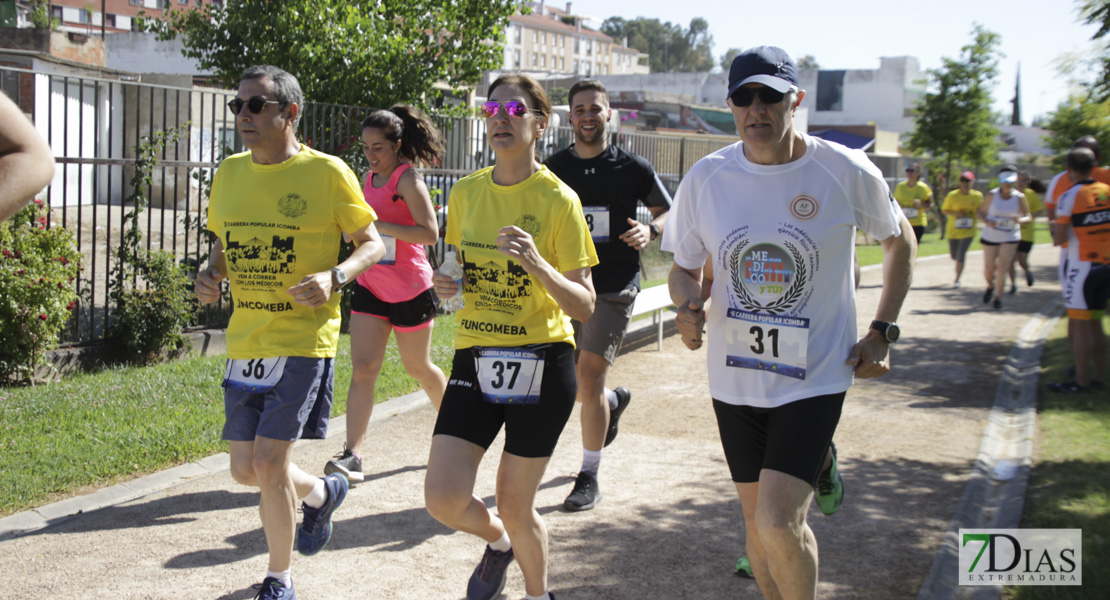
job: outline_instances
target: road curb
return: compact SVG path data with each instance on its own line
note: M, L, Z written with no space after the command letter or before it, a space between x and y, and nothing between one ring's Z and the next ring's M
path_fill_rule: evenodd
M953 598L972 598L978 600L998 600L1002 594L1002 586L959 586L959 550L958 533L961 528L1015 528L1019 526L1031 467L1035 433L1037 391L1041 356L1048 335L1064 312L1062 297L1043 306L1026 324L1018 334L1007 360L984 431L975 464L956 513L935 556L934 563L917 596L918 600L945 600Z

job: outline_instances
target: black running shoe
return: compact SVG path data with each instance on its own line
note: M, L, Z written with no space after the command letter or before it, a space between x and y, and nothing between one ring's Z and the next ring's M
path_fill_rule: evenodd
M343 475L351 482L360 482L364 481L361 459L355 455L346 447L343 451L327 462L324 468L325 474L339 473Z
M572 491L565 501L563 506L565 510L573 512L585 511L594 508L601 499L602 495L600 491L598 481L595 475L589 473L581 472L577 477Z
M987 288L983 296L982 302L985 304L990 302L993 297L993 288Z
M483 557L470 578L467 589L467 600L491 600L499 596L504 588L507 580L506 571L509 565L514 560L514 554L511 548L505 552L495 551L487 545Z
M616 408L611 409L610 414L610 421L605 441L603 447L606 447L614 441L618 433L619 420L622 414L630 402L631 396L630 390L624 386L620 386L613 390L617 397L618 401Z

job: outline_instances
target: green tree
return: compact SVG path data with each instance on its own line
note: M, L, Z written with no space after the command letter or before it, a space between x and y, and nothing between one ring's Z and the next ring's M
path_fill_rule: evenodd
M736 48L730 48L721 56L719 64L724 72L728 72L735 57L742 52L742 49Z
M944 57L941 68L928 71L928 90L918 105L915 129L911 132L908 146L916 152L931 153L937 160L950 181L955 181L953 167L980 167L997 162L999 129L993 124L991 89L997 76L997 66L1001 53L997 50L1002 38L977 23L972 30L973 42L962 47L959 59Z
M1110 148L1110 100L1099 101L1084 94L1076 94L1058 105L1057 109L1049 114L1046 120L1041 126L1050 130L1050 134L1044 138L1047 146L1057 152L1053 165L1061 170L1064 166L1064 153L1071 148L1075 140L1086 135L1092 135L1098 140L1101 148Z
M202 7L194 11L171 10L164 20L144 19L144 27L156 31L160 40L182 37L185 56L196 59L202 68L212 70L220 84L234 88L246 67L258 64L275 64L297 76L308 99L339 104L388 106L399 101L431 106L445 93L439 88L459 89L475 84L483 71L500 67L503 59L504 32L519 2L515 0L382 0L376 1L354 0L238 0Z
M820 66L816 59L813 55L804 55L796 61L796 65L799 70L819 70Z
M1110 41L1110 0L1078 0L1080 14L1085 23L1099 26L1098 31L1092 36L1092 40ZM1098 100L1105 100L1110 99L1110 48L1103 45L1099 54L1094 60L1096 69L1099 71L1094 82L1090 84L1091 90Z
M649 55L651 72L691 72L710 71L715 63L712 53L713 40L706 20L701 18L692 19L688 28L668 22L664 24L658 20L639 17L633 20L626 20L621 17L612 17L604 21L600 31L616 39L628 37L628 46Z

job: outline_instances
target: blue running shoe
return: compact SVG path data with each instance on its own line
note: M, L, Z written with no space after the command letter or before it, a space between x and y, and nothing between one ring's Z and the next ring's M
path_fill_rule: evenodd
M467 594L467 600L491 600L499 596L505 586L507 578L506 572L507 568L514 558L514 554L511 548L506 552L495 551L487 545L481 561L473 573L468 583Z
M254 585L252 589L259 590L254 600L295 600L296 598L292 583L288 588L278 579L271 577L266 577L262 583Z
M349 482L343 475L336 473L327 475L323 479L327 493L327 498L324 504L319 508L313 508L303 504L303 521L298 529L296 543L298 552L306 556L311 556L316 554L325 547L331 537L333 528L331 518L333 513L344 500L349 488Z

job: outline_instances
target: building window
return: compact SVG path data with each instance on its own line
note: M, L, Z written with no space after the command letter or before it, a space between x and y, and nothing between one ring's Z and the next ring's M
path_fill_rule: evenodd
M542 67L546 67L546 55L541 55L540 60L540 66Z
M533 44L538 43L538 31L533 30Z
M538 58L537 53L533 52L532 55L532 59L531 66L536 66L538 63Z
M579 60L575 59L573 64L574 68L573 72L578 75L579 69Z
M559 57L559 69L561 70L565 69L565 61L563 57Z
M514 68L520 68L521 64L521 50L514 50Z
M542 44L546 45L547 43L547 34L548 33L544 32L542 38Z
M522 29L519 25L514 27L514 41L516 44L520 44L522 39Z
M843 111L843 86L845 70L819 70L818 77L816 111Z

